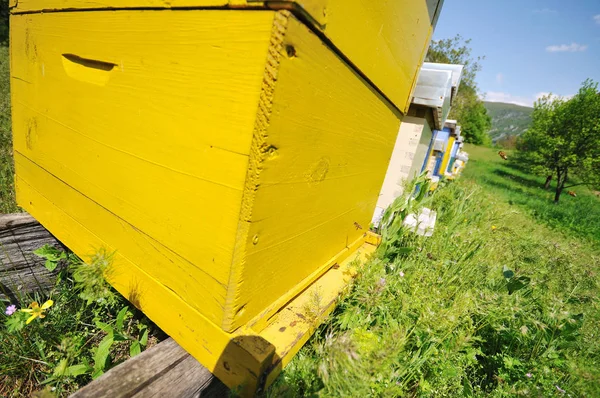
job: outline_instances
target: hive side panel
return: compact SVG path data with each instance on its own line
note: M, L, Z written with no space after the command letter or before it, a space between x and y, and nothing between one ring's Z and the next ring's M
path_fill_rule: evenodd
M28 12L45 10L47 11L60 10L116 8L138 8L142 7L155 8L188 7L221 7L226 5L239 3L244 0L178 0L174 1L158 0L95 0L93 1L87 0L11 0L11 10L13 13L18 12Z
M431 143L432 135L432 131L431 127L432 123L432 118L428 117L423 127L421 135L417 149L416 149L411 170L409 176L413 177L419 175L422 171L427 154Z
M410 174L413 163L419 144L426 120L414 117L406 116L403 119L396 141L390 162L388 166L384 181L377 204L378 207L384 209L391 205L395 199L402 194L406 180L415 176Z
M122 294L152 319L181 346L198 360L208 369L232 388L249 383L257 383L256 359L230 341L233 336L224 333L218 326L201 314L171 290L148 274L119 251L114 254L111 269L108 275L111 284ZM48 174L34 164L17 154L16 164L19 174L16 179L16 189L19 196L28 198L32 203L30 210L33 216L44 225L52 225L55 236L78 253L86 253L91 248L101 247L111 250L110 236L106 241L83 225L91 218L102 225L110 215L99 206L68 186ZM45 180L52 186L42 194L22 179L20 175L31 174L40 174L34 181ZM147 247L149 257L158 256L157 251ZM85 214L85 218L81 219L81 214ZM203 304L210 305L207 300Z
M11 24L11 63L14 145L15 151L103 208L117 219L160 245L159 249L177 253L178 266L164 256L152 276L159 279L166 273L165 285L212 319L221 320L247 165L253 125L272 22L273 12L250 13L235 11L135 11L95 12L12 15ZM124 239L110 245L117 251L136 253L135 242ZM84 225L105 240L110 232L105 226ZM204 288L209 289L214 305L204 306ZM35 189L42 183L31 176L23 179ZM20 195L18 203L29 211L29 198ZM139 264L149 272L153 265ZM56 226L46 225L52 232Z
M410 96L416 82L418 71L424 59L433 30L432 25L433 15L425 0L386 0L382 1L364 0L330 0L326 9L326 24L323 30L339 49L402 111L407 111L410 104Z
M447 146L446 146L442 163L440 169L440 176L444 176L446 169L447 171L448 164L450 160L453 146L454 146L455 140L455 136L450 136L448 140Z
M283 44L267 130L261 141L255 142L263 152L260 174L256 189L242 270L232 311L239 311L230 327L239 326L279 298L285 298L298 289L301 282L358 239L367 231L399 127L400 116L305 26L290 16Z
M285 0L264 0L276 8L284 3L294 3L308 15L308 21L317 29L321 30L333 44L357 68L389 99L403 112L407 112L410 105L410 96L416 84L418 73L426 54L436 22L444 0ZM248 0L251 5L253 0Z
M175 253L64 183L41 168L17 152L14 158L18 185L17 194L21 205L81 258L87 261L92 255L100 250L105 250L109 253L117 253L119 257L141 269L158 284L190 302L190 306L202 310L210 320L216 323L220 322L225 291L224 285L211 278ZM141 295L135 294L135 282L122 294L135 304L131 297L137 297L145 301L152 300L153 292L143 290ZM69 229L70 225L66 217L80 224L94 235L94 239L88 240L88 235L79 235ZM51 208L58 208L66 220L60 219L59 215L53 215L50 219L46 217ZM126 268L121 268L119 279L133 278L134 273L129 272ZM161 321L160 314L147 313L156 322Z

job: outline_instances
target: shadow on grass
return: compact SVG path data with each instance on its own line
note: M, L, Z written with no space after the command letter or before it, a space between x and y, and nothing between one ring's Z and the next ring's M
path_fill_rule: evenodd
M555 187L551 186L547 191L543 187L544 182L542 177L535 177L527 172L527 167L514 161L509 163L492 162L475 160L469 166L473 168L467 173L469 177L500 199L507 201L510 205L516 205L528 211L535 218L551 227L590 241L595 246L600 247L600 200L582 189L577 198L563 194L558 204L553 203L554 191Z
M517 171L524 174L530 174L529 166L528 166L526 162L523 161L518 158L510 158L508 162L504 163L503 166Z
M551 190L545 190L543 187L543 183L540 183L540 181L534 177L528 177L530 178L520 176L516 174L511 173L501 169L496 169L493 173L501 177L510 179L524 186L535 189L538 189L543 192L548 192Z

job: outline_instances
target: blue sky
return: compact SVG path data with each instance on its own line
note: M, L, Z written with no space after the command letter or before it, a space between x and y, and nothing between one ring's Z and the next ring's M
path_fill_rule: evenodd
M486 55L482 69L477 78L480 89L490 101L514 103L531 106L537 97L544 93L568 96L575 94L584 80L588 77L600 82L600 0L445 0L433 39L449 38L459 34L472 40L473 55Z

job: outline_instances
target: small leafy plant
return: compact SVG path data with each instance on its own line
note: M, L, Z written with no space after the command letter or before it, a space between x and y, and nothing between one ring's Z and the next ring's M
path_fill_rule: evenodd
M411 396L456 397L460 396L527 397L600 397L600 344L597 335L600 322L600 287L597 276L600 271L600 254L595 246L538 224L528 215L464 178L437 189L433 195L412 195L398 200L388 211L381 230L383 241L375 256L362 267L348 294L340 301L333 314L292 361L267 393L271 397L323 396L330 397ZM429 238L406 232L400 222L407 213L419 211L419 205L437 210L438 218L435 234Z
M158 331L151 322L109 286L105 278L111 273L112 254L99 249L86 264L73 254L63 252L51 246L45 246L35 251L36 255L46 259L46 267L51 271L56 270L62 261L66 265L60 272L58 282L45 301L37 295L24 298L22 303L13 303L5 307L0 335L0 396L30 396L34 391L49 387L44 393L66 396L119 363L138 354L156 339L155 335Z
M67 254L63 251L58 249L53 246L47 244L32 252L37 256L45 259L45 268L52 272L56 269L60 261L67 259Z

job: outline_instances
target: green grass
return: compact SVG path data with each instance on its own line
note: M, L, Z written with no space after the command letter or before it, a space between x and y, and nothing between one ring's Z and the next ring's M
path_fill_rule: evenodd
M10 80L9 71L10 67L8 47L0 46L0 213L11 213L20 211L16 204L14 192L14 175L12 151L12 142L10 104Z
M31 295L20 295L11 302L0 300L0 397L27 397L46 388L46 396L65 397L76 391L104 372L142 351L146 346L154 344L164 335L153 323L109 286L103 277L111 263L111 256L99 250L86 265L73 255L46 247L38 253L51 260L50 267L62 266L56 286L46 292L37 292ZM19 309L26 309L34 302L41 304L51 299L53 303L44 313L45 317L35 319L28 324L25 323L31 314L19 311L10 315L4 314L8 306L13 304Z
M537 222L528 207L510 205L506 197L474 181L478 160L473 160L467 167L473 169L463 178L437 192L429 205L439 212L438 224L432 238L422 238L403 231L399 246L414 249L409 254L396 258L380 251L361 271L349 293L339 304L334 314L318 331L285 370L266 395L275 397L320 395L336 397L363 396L528 396L542 397L563 396L600 396L600 344L597 337L600 314L598 277L600 253L591 243L563 233L572 231L568 228L558 231ZM509 187L519 187L516 181L508 181Z
M558 204L553 204L555 184L548 190L543 189L545 178L528 174L523 166L515 161L510 156L509 161L504 161L497 155L497 151L492 149L467 145L466 150L470 155L471 160L464 172L465 178L472 180L503 202L506 202L524 211L534 219L566 234L572 235L594 243L600 247L600 198L593 194L592 190L586 186L578 186L571 189L577 192L577 197L570 197L565 190Z
M295 397L316 395L338 397L395 396L600 396L600 344L598 337L600 314L598 275L600 264L600 202L587 188L577 188L578 198L564 196L559 205L552 204L552 193L542 190L543 179L527 175L519 165L502 161L492 149L469 147L471 159L462 179L443 188L427 201L440 215L432 238L416 237L403 230L394 247L384 246L364 267L334 313L293 360L266 395ZM43 320L38 319L21 330L8 332L8 325L0 325L0 396L26 396L47 382L62 396L89 382L99 359L99 350L111 335L114 341L103 365L105 369L125 359L148 322L132 308L124 326L118 326L118 315L126 305L122 298L110 304L87 301L97 292L97 284L87 284L91 289L76 291L72 274L65 274L56 288L45 297L22 297L19 305L24 308L33 298L41 302L51 297L56 303ZM14 197L11 144L8 49L0 46L0 212L18 212ZM5 323L17 319L1 316Z

